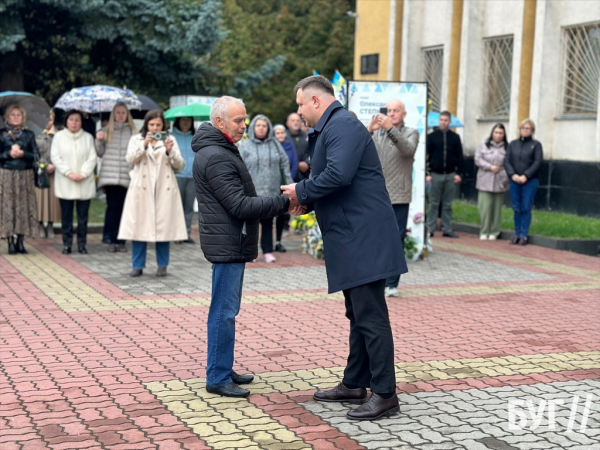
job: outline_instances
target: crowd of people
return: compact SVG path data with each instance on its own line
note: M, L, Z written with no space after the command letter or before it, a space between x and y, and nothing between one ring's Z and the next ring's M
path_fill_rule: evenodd
M109 252L127 252L126 241L132 241L132 278L143 275L148 241L155 243L158 278L167 275L171 242L194 243L191 233L194 199L198 199L200 244L204 256L212 265L212 297L207 319L206 391L226 397L247 397L251 392L239 386L253 382L254 375L234 372L235 319L240 310L245 264L257 260L259 241L264 262L275 263L274 251L285 252L280 238L290 217L315 211L323 236L329 293L343 291L345 315L349 320L349 355L342 379L333 389L316 391L313 398L321 402L355 402L361 405L346 414L350 420L373 420L398 413L393 340L386 299L398 295L397 286L407 267L402 249L412 191L412 168L420 133L404 124L406 109L401 100L391 99L385 113L374 115L367 128L336 100L330 81L319 75L301 80L294 89L299 112L288 115L287 126L273 125L267 116L258 113L247 128L244 101L224 95L212 105L209 122L202 123L196 131L192 117L178 118L170 134L162 110L148 110L139 133L125 104L116 103L105 126L93 136L84 130L85 116L77 110L66 113L64 130L56 131L52 119L40 137L25 128L26 112L16 104L7 108L0 149L0 232L8 240L9 254L26 253L23 236L51 237L52 224L61 218L64 255L71 253L73 234L73 212L77 211L77 250L86 255L88 210L98 188L106 193L105 233ZM482 240L496 239L500 231L500 210L506 190L511 189L516 234L510 243L526 245L542 152L541 144L532 137L536 127L530 119L520 124L520 137L508 144L505 127L497 123L475 153ZM431 237L441 209L443 237L457 238L451 227L452 203L456 185L461 183L464 170L461 138L449 128L451 116L446 110L440 114L440 126L427 139L427 181L430 185L428 223ZM45 169L51 187L37 191L34 170ZM273 222L276 217L276 238L273 242ZM99 157L101 161L96 184L95 175Z
M24 242L25 236L54 237L54 223L61 222L64 254L71 254L73 241L73 213L77 212L77 251L87 253L87 225L90 202L100 188L106 196L104 238L111 253L128 251L125 241L132 240L132 277L144 273L146 242L157 242L158 276L165 276L169 258L169 242L195 244L191 230L197 193L192 171L195 154L192 149L192 140L196 132L193 117L177 118L170 132L161 134L169 128L160 110L147 112L142 130L137 128L125 103L116 103L103 127L91 136L89 117L78 111L68 111L64 118L65 127L57 132L53 113L46 128L38 137L26 128L26 111L17 104L5 110L5 128L1 130L0 163L1 237L8 240L8 254L26 253ZM504 126L499 122L476 150L478 205L481 219L480 236L481 240L496 240L501 232L501 212L505 192L510 189L514 218L515 232L511 244L526 245L542 156L541 144L532 138L536 126L528 119L521 124L520 137L509 144ZM236 144L252 178L259 196L277 195L280 186L308 179L311 172L308 131L305 121L296 112L289 114L285 125L273 125L269 118L261 114L255 115L243 138ZM406 113L403 102L394 98L387 105L387 114L375 114L367 128L373 139L380 159L402 242L405 236L412 191L412 163L419 140L419 132L403 125ZM452 229L452 202L464 174L463 153L460 137L450 129L450 112L440 113L439 126L427 136L428 234L433 238L440 216L443 237L458 238ZM286 251L281 239L289 224L290 215L286 211L278 216L260 219L262 260L271 264L277 261L275 253ZM43 167L49 179L50 188L40 189L34 186L33 168ZM399 279L392 277L386 282L386 295L396 296ZM179 197L181 201L172 203L170 197Z

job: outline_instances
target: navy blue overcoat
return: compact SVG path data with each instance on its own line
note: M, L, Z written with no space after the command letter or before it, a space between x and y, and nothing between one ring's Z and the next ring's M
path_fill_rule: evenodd
M362 123L335 101L325 112L309 137L309 153L311 157L311 178L300 182L295 187L300 204L314 207L323 238L329 293L362 285L394 275L406 273L407 268L396 220L386 187L379 158L372 138Z

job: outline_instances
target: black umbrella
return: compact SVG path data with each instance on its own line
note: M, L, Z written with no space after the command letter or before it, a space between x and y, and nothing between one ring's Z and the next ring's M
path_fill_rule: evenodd
M43 98L38 97L30 93L24 92L5 91L0 93L0 128L4 128L4 114L6 107L15 104L19 104L27 112L27 127L37 135L43 131L48 123L50 116L50 107Z
M139 109L135 108L131 108L130 111L134 119L143 119L148 111L154 109L163 110L155 101L148 97L144 95L137 94L137 98L143 103Z

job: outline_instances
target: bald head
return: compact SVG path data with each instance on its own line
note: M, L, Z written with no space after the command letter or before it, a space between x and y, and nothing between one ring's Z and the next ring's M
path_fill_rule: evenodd
M388 102L386 106L387 108L387 116L391 119L393 126L398 127L403 125L406 114L405 106L403 102L399 100L395 99Z
M297 134L301 127L301 120L300 116L296 113L292 113L288 115L288 116L286 124L287 128L293 132L291 133Z

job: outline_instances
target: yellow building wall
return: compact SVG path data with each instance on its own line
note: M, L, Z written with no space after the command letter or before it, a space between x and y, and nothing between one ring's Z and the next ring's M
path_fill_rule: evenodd
M386 80L388 67L389 30L390 16L390 0L357 0L356 11L358 16L357 25L355 36L354 77L355 80ZM361 75L361 56L379 53L379 59L378 74L373 74Z

